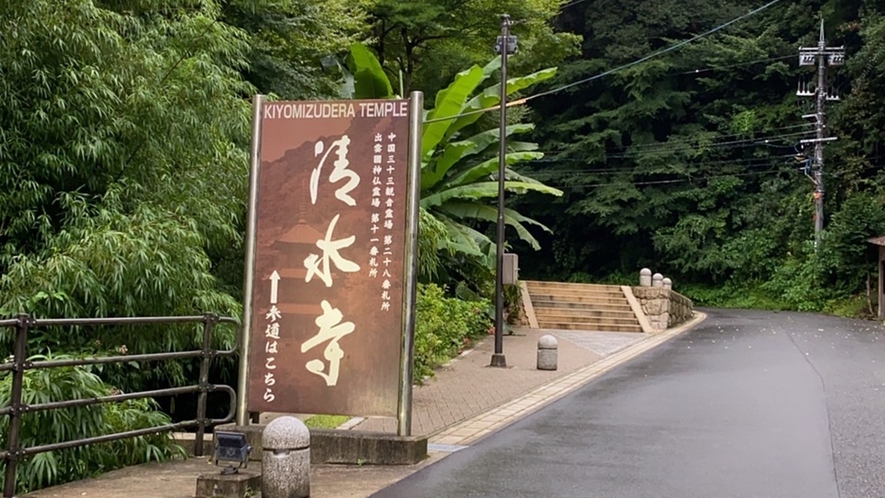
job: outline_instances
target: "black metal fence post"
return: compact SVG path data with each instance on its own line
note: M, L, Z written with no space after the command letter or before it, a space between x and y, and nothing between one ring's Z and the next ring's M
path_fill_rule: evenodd
M235 390L231 386L209 384L210 362L216 358L233 358L237 350L218 350L213 348L213 334L217 323L237 325L237 319L208 313L202 316L73 318L35 319L26 314L20 314L16 318L0 319L0 329L15 328L12 360L0 362L0 374L11 375L12 383L8 406L0 406L0 417L9 416L9 425L6 448L0 448L0 461L6 464L2 498L14 498L17 487L17 471L22 459L38 454L187 429L197 428L194 454L200 457L203 453L203 441L207 428L233 421L236 415L237 399ZM178 396L185 394L198 394L197 415L194 420L171 423L157 426L58 442L23 447L21 439L22 416L27 413L119 402L133 399L154 398L162 396ZM25 371L93 365L192 359L201 358L199 384L129 393L117 393L104 396L23 404ZM103 356L69 358L58 360L28 361L28 337L30 329L42 327L98 326L109 325L194 324L202 323L202 349L196 350ZM208 392L223 392L229 396L229 409L225 418L213 419L207 416Z
M212 344L212 339L214 327L218 320L218 316L214 314L208 313L204 315L203 326L202 349L201 364L199 378L199 389L196 418L197 420L197 430L194 445L194 456L198 457L203 456L203 448L205 431L209 421L206 415L208 391L210 386L208 380L209 376L210 364L213 355Z
M6 466L4 492L4 498L11 498L15 495L17 480L17 464L20 457L20 437L21 419L23 411L22 406L22 397L25 367L27 360L27 344L28 330L31 324L31 317L26 314L21 314L17 317L16 332L14 343L14 350L12 376L12 385L10 398L9 429L7 444Z

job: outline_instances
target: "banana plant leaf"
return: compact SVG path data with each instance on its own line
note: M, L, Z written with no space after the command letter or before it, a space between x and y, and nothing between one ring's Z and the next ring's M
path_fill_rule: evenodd
M449 202L440 206L439 210L455 218L462 219L475 219L490 222L497 222L497 208L483 204L464 202ZM511 226L515 229L522 240L528 243L536 250L540 250L540 244L525 227L523 223L531 224L539 227L548 233L552 233L549 228L535 220L526 217L511 209L505 208L504 213L505 224Z
M499 141L500 132L499 128L482 132L464 140L448 143L439 157L430 161L422 171L422 189L429 189L438 183L455 164L469 156L481 153L491 146ZM534 124L516 124L506 127L505 136L532 131L534 128ZM528 145L524 142L515 142L507 144L512 147L518 147L522 150L530 150L526 147L533 146L537 149L537 144Z
M498 157L493 157L466 170L445 183L444 188L450 188L468 184L487 176L494 172L498 171L499 163ZM516 152L505 155L505 164L508 166L524 161L543 158L544 154L540 152Z
M441 245L440 249L452 252L459 252L474 257L483 258L485 254L482 250L481 242L491 242L487 237L472 229L445 216L437 216L437 218L446 227L449 237L441 241Z
M470 114L471 112L489 108L500 104L500 82L487 88L481 93L475 96L463 106L461 114L468 114L459 118L448 128L447 132L449 136L477 121L481 115L480 113ZM508 79L506 90L508 96L538 83L552 78L556 72L556 68L549 68L521 77Z
M522 182L527 183L533 183L543 185L543 183L539 181L524 175L518 173L509 169L505 169L505 180L512 181Z
M446 131L452 124L455 116L459 115L467 99L484 79L483 69L478 66L473 67L458 74L449 86L437 94L435 107L427 116L422 136L422 157L427 158L436 148L446 135Z
M498 182L481 182L456 187L425 196L421 201L421 206L427 209L440 205L447 201L457 199L468 199L472 200L484 198L493 198L498 196ZM523 194L529 191L534 191L551 195L560 196L564 193L558 189L537 183L504 181L505 190L519 194Z
M391 98L395 95L389 80L380 63L371 51L364 44L356 43L351 46L347 61L348 67L354 79L354 99L372 99Z

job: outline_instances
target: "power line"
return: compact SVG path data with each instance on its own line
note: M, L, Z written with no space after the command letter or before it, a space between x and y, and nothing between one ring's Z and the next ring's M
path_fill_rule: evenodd
M721 134L710 137L702 136L700 133L705 133L714 134L717 132L711 131L700 132L694 136L688 136L672 138L664 142L641 143L624 146L606 148L606 151L627 151L633 149L639 149L674 146L683 144L687 145L697 143L706 138L710 138L715 140L734 137L739 137L746 136L746 133ZM809 126L806 122L802 124L792 125L766 129L766 132L780 131L799 128L806 128ZM766 136L747 138L743 140L750 142L768 141L778 139L787 135L778 135L776 136ZM569 149L559 149L551 152L569 152ZM710 142L713 144L720 142Z
M764 175L772 173L779 173L785 171L781 169L771 168L773 169L763 171L715 175L701 176L678 179L641 181L637 182L622 182L600 183L569 185L553 185L552 187L559 189L582 188L592 188L629 185L640 186L659 185L674 184L697 181L736 177L742 177Z
M605 168L603 169L551 169L527 171L521 173L536 179L546 176L573 175L593 176L611 174L629 174L635 176L660 175L667 175L680 174L676 172L643 171L632 168ZM685 165L692 167L724 165L740 166L748 169L755 169L772 166L773 160L791 158L795 155L782 155L762 158L755 158L715 161L708 161L697 163L690 163ZM885 158L884 155L863 158L870 162ZM743 176L742 172L741 173L716 175L718 176ZM828 176L835 177L844 176L844 173L829 173ZM527 161L528 164L545 161L543 160ZM791 168L778 169L778 171L786 171ZM873 168L880 166L872 164Z
M585 169L552 169L536 170L526 173L533 177L542 176L573 175L582 175L586 176L612 174L648 175L665 174L675 174L678 172L646 171L636 168L613 168L591 169L583 168ZM690 167L695 167L721 165L738 165L746 167L759 167L759 165L768 165L775 159L781 158L781 156L772 156L765 158L751 158L736 160L713 161L696 163L687 163L683 166ZM531 165L534 162L526 162Z
M638 169L634 168L612 168L590 169L586 168L580 169L552 169L536 170L526 173L533 177L537 177L576 174L590 175L605 174L622 174L643 175L666 174L674 174L674 172L644 171ZM793 155L781 155L756 158L749 158L725 160L693 162L683 164L688 167L696 167L720 165L730 165L741 166L750 168L770 165L773 160L794 157ZM526 161L530 164L544 162L544 160L538 160L536 161Z
M683 46L713 34L731 25L756 14L780 2L782 0L773 0L768 3L745 14L703 33L648 55L637 60L617 67L594 76L586 78L537 94L521 99L522 103L538 98L562 91L603 77L611 74L634 66L656 57L673 51Z
M683 142L690 143L701 139L703 137L691 137L679 138L675 140L669 140L666 142L662 142L643 144L636 144L628 147L652 147L661 144L667 144L677 142ZM804 124L790 125L767 129L766 132L781 131L791 129L808 127L808 123L802 123ZM732 134L728 134L718 135L712 138L717 139L743 136L746 133L734 133ZM778 138L783 135L778 136L767 136L748 138L745 140L749 141L753 141ZM627 147L621 147L622 151Z
M791 138L797 139L808 135L813 132L810 130L805 132L800 132L769 137L763 137L756 139L694 144L690 143L676 144L670 147L650 147L645 149L633 150L627 150L620 154L612 154L606 156L612 158L622 158L642 156L651 156L661 154L684 152L698 152L714 150L722 150L767 145L777 147L767 142L770 142ZM779 148L785 148L790 147L790 145L784 145Z
M729 69L743 66L776 61L795 58L794 54L793 55L783 56L757 60L721 66L713 66L706 68L692 70L680 73L681 75L696 74L718 70Z
M632 182L626 181L603 183L570 184L564 185L549 185L555 188L562 190L566 189L587 188L632 185L637 186L664 185L725 178L739 177L760 176L772 173L778 173L789 172L785 169L781 168L773 168L763 171L753 171L741 173L726 174L699 176L695 176L687 178L662 180L634 181ZM872 160L881 158L885 156L876 156L868 159ZM699 188L710 188L708 187L696 187Z
M625 148L615 150L605 149L605 158L624 158L644 156L652 156L656 154L660 154L681 152L706 150L739 148L744 147L765 145L778 147L768 143L788 138L798 138L810 134L814 130L809 130L802 132L798 132L740 140L702 143L691 141L677 142L662 142L658 144L649 144L637 145L635 149ZM562 154L576 151L567 149L540 151L548 154ZM622 152L622 154L609 154L609 152ZM785 145L778 148L787 148L791 145ZM560 160L569 160L564 158Z
M782 0L772 0L764 5L714 28L691 38L675 44L629 63L614 68L599 74L540 93L516 100L506 105L511 106L522 105L531 100L553 94L603 77L637 65L664 54L671 52L688 44L716 33L729 26L763 11L780 2ZM446 117L426 120L423 123L431 123L457 119L464 117L499 110L499 105ZM586 0L577 0L566 6L572 5Z

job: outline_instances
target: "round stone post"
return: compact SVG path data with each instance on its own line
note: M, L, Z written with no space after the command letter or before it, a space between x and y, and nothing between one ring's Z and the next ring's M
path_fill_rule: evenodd
M310 472L310 431L301 420L290 416L284 416L271 421L265 428L262 435L263 454L262 459L262 477L261 494L262 498L308 498L310 494L309 476Z
M655 273L652 277L652 286L655 287L662 287L663 285L663 275L659 273Z
M652 274L651 270L647 268L643 268L640 272L640 287L651 287L652 283Z
M553 335L544 335L538 340L537 363L537 370L557 370L558 366L558 341Z
M664 288L670 290L672 289L672 280L669 278L664 278L662 282L663 289Z

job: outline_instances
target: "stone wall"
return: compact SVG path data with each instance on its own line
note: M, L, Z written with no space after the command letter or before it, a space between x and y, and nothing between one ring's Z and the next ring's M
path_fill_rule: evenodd
M516 305L510 302L509 306L505 307L505 322L511 325L521 327L531 327L526 307L526 296L528 295L527 291L521 283L516 286L518 296ZM516 313L511 313L516 310Z
M691 300L675 291L669 290L669 315L668 323L669 327L674 327L690 320L693 316L693 304Z
M672 290L661 287L633 287L632 291L642 310L648 319L650 326L656 331L662 331L688 321L693 315L691 300Z

